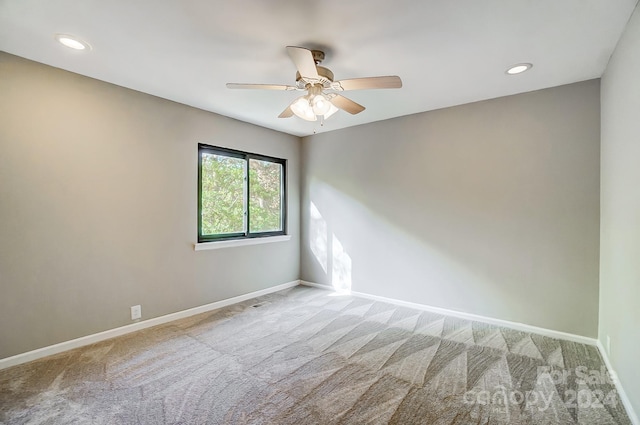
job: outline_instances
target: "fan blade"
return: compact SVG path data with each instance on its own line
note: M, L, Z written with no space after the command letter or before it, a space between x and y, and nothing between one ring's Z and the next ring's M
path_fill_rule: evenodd
M288 91L298 89L294 86L283 85L265 84L250 84L230 83L226 83L226 87L230 89L252 89L275 90L284 90Z
M289 105L278 117L279 118L288 118L292 116L293 116L293 112L290 107Z
M343 110L351 114L357 114L365 110L365 107L343 96L335 94L329 99L332 104L338 108Z
M300 74L300 76L306 79L311 79L315 80L319 79L315 62L311 51L305 48L292 46L287 46L287 51L290 57Z
M380 77L370 77L351 79L337 81L331 84L331 89L342 91L351 90L374 89L384 89L401 88L403 84L399 76L382 76Z

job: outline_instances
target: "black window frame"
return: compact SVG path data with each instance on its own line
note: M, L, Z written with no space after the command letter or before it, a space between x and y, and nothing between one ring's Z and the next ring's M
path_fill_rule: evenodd
M202 243L231 240L238 240L287 235L287 160L270 156L200 143L198 145L198 158L197 201L198 205L197 210L197 237L198 243ZM202 235L202 153L206 153L216 155L244 159L246 163L244 180L245 184L244 199L245 231L240 233L209 235ZM281 226L282 230L265 232L251 232L250 201L250 169L249 162L251 159L276 163L282 165L281 188Z

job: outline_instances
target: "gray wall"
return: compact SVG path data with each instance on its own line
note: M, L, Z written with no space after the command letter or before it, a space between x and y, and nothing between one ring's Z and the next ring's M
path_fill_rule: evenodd
M141 303L144 318L155 317L295 280L299 278L299 138L272 131L11 56L0 51L0 358L131 323L129 306ZM290 242L197 252L192 248L196 238L197 146L199 141L288 159Z
M601 203L600 323L599 337L605 347L608 335L611 341L610 359L637 413L640 414L640 315L640 65L640 10L636 9L611 59L602 79L601 101L602 113Z
M301 279L339 287L351 285L352 290L507 320L593 337L597 336L598 306L600 112L598 79L585 82L404 117L303 138L303 151Z

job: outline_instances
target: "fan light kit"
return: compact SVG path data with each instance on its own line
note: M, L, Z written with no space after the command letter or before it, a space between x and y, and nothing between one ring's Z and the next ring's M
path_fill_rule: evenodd
M78 38L71 35L65 34L55 34L55 38L58 42L67 47L76 50L90 50L91 46L86 42Z
M393 76L371 77L334 81L334 75L330 70L319 65L326 55L321 50L310 50L302 47L288 46L286 50L297 69L295 86L267 84L249 84L227 83L227 87L231 89L258 89L292 91L307 91L307 94L297 98L280 114L278 118L288 118L294 115L308 121L315 121L320 120L321 123L341 109L351 114L356 114L364 111L365 107L335 92L351 90L397 88L401 88L403 84L399 76Z
M507 69L506 73L510 75L514 75L522 73L531 69L533 65L530 63L521 63L512 66Z
M321 120L326 119L338 111L337 107L333 105L328 97L322 93L322 88L316 86L309 87L309 94L297 98L289 107L296 116L308 121L317 121L317 117L321 117Z

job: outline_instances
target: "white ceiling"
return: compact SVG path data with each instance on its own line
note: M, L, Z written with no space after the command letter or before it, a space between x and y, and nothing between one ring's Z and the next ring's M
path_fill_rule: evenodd
M638 0L411 0L323 1L293 0L179 0L0 0L0 50L84 75L280 131L300 136L456 105L600 77ZM225 87L226 82L295 84L295 69L286 52L285 45L309 47L326 46L327 57L323 63L340 79L399 74L404 84L403 89L355 91L342 93L368 108L355 117L341 111L329 119L323 127L294 117L280 120L277 116L301 92L230 90ZM87 53L78 53L56 43L54 33L74 34L88 41L94 49ZM519 62L533 62L532 70L517 76L507 76L506 67Z

